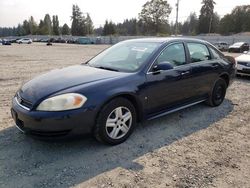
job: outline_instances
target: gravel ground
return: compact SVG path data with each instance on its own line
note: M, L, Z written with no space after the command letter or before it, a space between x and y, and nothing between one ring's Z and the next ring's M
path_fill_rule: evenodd
M10 112L10 101L16 90L26 81L44 72L57 68L61 68L69 65L78 64L85 61L108 46L101 46L55 45L48 47L44 44L0 46L0 187L61 187L140 187L203 187L238 188L250 187L250 78L237 78L234 83L229 89L224 103L219 108L211 108L201 104L164 117L159 119L140 124L128 141L120 145L111 147L98 143L91 137L65 141L42 141L33 139L22 134L14 127Z

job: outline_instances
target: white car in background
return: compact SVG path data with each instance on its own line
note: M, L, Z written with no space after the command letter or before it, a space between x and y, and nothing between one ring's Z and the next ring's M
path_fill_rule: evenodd
M244 54L239 56L239 57L236 58L237 66L237 75L250 76L250 51L246 52L244 52Z
M32 39L26 38L24 38L16 41L18 42L16 43L21 44L31 44L32 43Z

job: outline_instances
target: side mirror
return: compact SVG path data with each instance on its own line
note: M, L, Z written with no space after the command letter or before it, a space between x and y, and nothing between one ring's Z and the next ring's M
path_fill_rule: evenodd
M153 67L153 72L157 72L161 71L174 69L173 65L169 62L165 61L159 63Z

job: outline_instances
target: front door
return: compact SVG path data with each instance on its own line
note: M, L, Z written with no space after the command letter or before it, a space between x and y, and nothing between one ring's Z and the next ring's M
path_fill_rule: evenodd
M147 83L147 104L146 113L149 114L155 113L166 109L179 102L184 101L193 96L194 93L192 89L193 85L192 71L190 66L187 62L186 53L185 47L183 43L175 43L166 47L160 54L154 63L152 67L162 62L167 62L173 65L173 69L163 71L155 72L153 70L149 70L148 74L146 75Z

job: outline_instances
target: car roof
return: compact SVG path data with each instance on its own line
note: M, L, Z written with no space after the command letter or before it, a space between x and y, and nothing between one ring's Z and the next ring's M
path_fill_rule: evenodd
M242 45L246 43L244 42L237 42L232 45L236 45L237 44L238 45Z
M207 41L191 38L171 37L157 37L153 38L147 38L131 39L126 41L137 42L146 42L159 43L163 43L174 42L178 41L181 42L187 41L185 42L194 42L207 43Z

